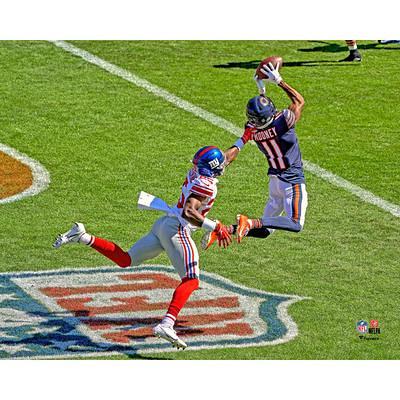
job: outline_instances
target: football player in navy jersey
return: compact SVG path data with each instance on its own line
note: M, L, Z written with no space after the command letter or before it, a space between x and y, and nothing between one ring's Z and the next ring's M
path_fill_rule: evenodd
M269 165L268 173L269 177L269 198L265 207L263 217L256 219L251 219L244 215L237 215L237 225L231 225L232 234L236 232L238 243L245 236L259 237L264 238L268 236L276 229L298 232L303 229L307 204L307 196L302 159L297 136L295 130L295 125L301 116L304 105L304 100L301 94L283 80L277 68L270 63L263 66L262 72L267 76L266 81L277 85L287 94L291 101L289 107L281 111L277 110L271 100L265 96L265 87L263 81L256 76L255 78L260 94L249 100L246 111L248 119L243 136L234 145L231 156L237 155L241 148L250 140L254 141L259 149L265 156ZM281 215L285 211L285 216Z

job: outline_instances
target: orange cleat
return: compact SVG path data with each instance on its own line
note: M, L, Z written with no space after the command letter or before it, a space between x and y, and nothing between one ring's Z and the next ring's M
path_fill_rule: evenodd
M238 214L237 217L237 232L236 230L237 238L237 242L240 243L244 237L249 233L250 227L249 219L248 217L244 215Z

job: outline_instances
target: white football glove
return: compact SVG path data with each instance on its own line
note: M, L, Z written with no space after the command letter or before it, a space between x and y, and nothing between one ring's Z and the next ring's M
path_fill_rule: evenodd
M275 68L272 63L268 63L268 65L264 64L260 70L263 73L267 76L266 80L277 85L282 81L282 78L278 70L278 68Z

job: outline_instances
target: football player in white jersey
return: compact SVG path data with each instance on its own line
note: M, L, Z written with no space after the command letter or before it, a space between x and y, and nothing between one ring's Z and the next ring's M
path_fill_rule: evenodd
M57 248L69 243L80 243L89 246L113 261L122 268L139 265L145 261L154 258L164 251L168 254L172 264L178 273L182 281L175 291L168 309L160 324L154 327L153 331L155 335L168 341L175 347L184 349L188 346L179 338L174 329L174 325L178 314L185 304L193 291L199 287L199 255L195 243L191 237L192 231L201 227L205 230L213 233L213 238L218 240L220 246L227 247L231 242L231 236L226 227L220 221L208 219L206 216L213 204L217 194L217 177L223 174L225 168L231 161L236 148L229 149L224 153L215 146L206 146L197 151L192 161L194 166L188 173L182 187L182 192L177 204L169 209L168 214L158 219L154 224L150 232L139 240L126 252L114 243L87 233L82 223L75 223L70 230L58 236L52 247Z

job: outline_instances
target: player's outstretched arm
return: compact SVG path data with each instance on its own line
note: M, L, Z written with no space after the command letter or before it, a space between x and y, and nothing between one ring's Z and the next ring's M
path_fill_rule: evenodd
M233 146L226 150L224 154L225 156L225 160L226 166L227 166L236 159L240 151L249 140L252 140L253 135L254 131L254 128L251 128L247 127L244 132L244 133L241 138L240 138L235 142Z
M228 228L219 221L218 220L214 221L209 219L205 217L198 211L202 203L205 198L194 194L191 194L186 201L184 207L182 216L188 221L194 225L202 228L209 232L215 232L218 240L219 246L227 247L231 244L232 240Z
M264 65L262 71L267 77L268 82L273 83L277 85L283 89L288 96L292 102L289 108L295 115L295 123L300 119L301 115L304 105L304 99L301 94L288 84L284 82L279 72L278 68L274 67L271 62L267 65Z
M278 86L282 88L288 96L292 102L288 108L294 113L295 117L295 122L296 122L300 119L304 105L305 104L303 96L296 90L288 84L282 80L281 80Z
M225 165L227 166L236 159L240 151L240 149L236 146L234 145L225 151L224 156L225 154Z

